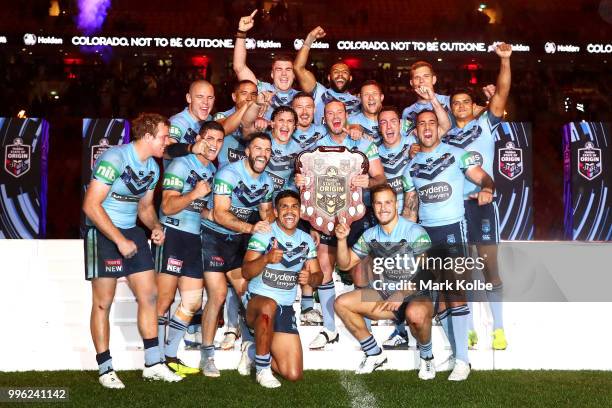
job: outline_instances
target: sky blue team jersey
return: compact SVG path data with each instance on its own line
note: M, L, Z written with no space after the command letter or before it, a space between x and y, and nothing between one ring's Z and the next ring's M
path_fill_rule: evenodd
M213 192L214 196L219 195L227 196L231 198L230 212L239 219L244 222L248 222L249 218L254 211L258 211L259 204L271 202L273 194L273 182L270 176L264 171L258 178L253 178L246 169L245 164L245 159L237 162L229 164L222 168L215 174ZM230 230L212 221L204 220L203 225L218 232L226 234L238 234L237 232ZM209 208L214 207L214 201L209 201Z
M118 146L114 146L102 154L95 163L91 177L111 187L102 205L114 225L119 228L126 229L135 227L138 208L138 201L150 190L154 190L159 177L159 168L152 156L142 163L137 156L133 143ZM93 225L92 221L87 218L87 225Z
M464 128L455 127L448 131L443 140L444 142L456 147L463 149L474 154L476 164L481 165L484 171L493 178L493 166L495 154L495 138L494 134L501 122L501 118L497 117L486 111L483 114L469 122ZM469 180L466 180L464 187L464 199L468 199L470 194L478 193L481 188Z
M469 168L476 165L473 154L441 142L432 152L418 152L405 169L403 175L404 191L412 191L416 188L419 198L419 206L418 215L421 224L429 227L447 225L463 220L464 214L463 192L465 180L464 172Z
M378 151L388 184L392 187L396 194L397 202L397 209L400 215L402 211L404 198L404 190L402 178L404 169L410 161L409 152L411 145L417 142L415 137L411 135L409 136L400 136L400 141L396 146L388 148L384 143L378 147Z
M286 91L281 91L275 88L273 84L266 82L258 81L257 86L259 92L265 92L267 91L274 92L274 96L272 98L271 103L264 115L264 119L270 120L274 109L280 106L290 106L294 96L299 92L292 88Z
M288 306L292 305L296 298L298 283L298 275L303 268L307 260L315 259L317 255L315 244L311 236L301 230L296 229L293 235L287 235L275 222L271 224L271 233L255 233L249 240L247 249L262 254L269 252L273 245L276 238L278 248L284 251L283 258L280 263L266 265L262 273L250 280L248 284L248 292L272 298L280 305Z
M241 127L225 136L222 147L218 155L218 160L219 168L223 167L229 163L240 161L246 157L245 151L246 147L246 143L243 137ZM236 111L235 107L225 112L220 112L215 115L214 120L225 119Z
M266 171L272 179L274 183L274 187L275 195L279 192L285 189L291 189L297 192L294 181L295 158L302 150L297 142L290 138L287 144L283 144L279 143L272 137L272 154Z
M430 102L422 103L417 101L411 105L405 108L402 113L402 119L407 119L411 121L414 127L416 125L416 118L419 113L425 110L434 110ZM450 96L444 95L440 95L436 94L436 98L444 108L447 112L451 123L454 123L454 118L451 112L450 105Z
M372 140L377 146L381 146L383 142L382 134L380 134L378 122L377 120L374 120L367 118L363 112L359 112L358 114L350 116L348 120L348 124L356 124L361 125L365 132ZM414 127L411 121L407 119L400 119L400 133L402 136L406 136L411 133Z
M324 108L326 104L335 99L344 103L347 111L347 115L353 115L359 113L361 109L361 102L359 98L347 92L338 93L330 88L328 88L317 82L315 87L312 93L315 104L314 124L324 124Z
M191 144L195 143L195 139L199 132L200 128L200 122L190 114L188 106L184 110L174 115L170 119L170 127L169 131L170 137L181 143L187 143ZM209 121L213 119L210 114L206 120Z
M183 195L193 190L197 182L201 180L207 181L211 187L213 184L213 179L216 169L212 162L205 166L199 161L195 155L190 154L186 156L173 159L165 170L162 183L163 190L167 190L176 191ZM160 207L160 220L163 224L179 230L195 234L200 234L201 215L201 211L207 207L208 201L213 195L209 193L207 196L199 198L193 201L184 209L173 215L165 215Z
M390 282L408 281L417 270L413 267L403 268L388 267L388 265L380 270L375 267L378 263L377 259L395 258L398 255L402 256L407 255L408 259L418 256L427 250L431 245L431 240L424 228L417 224L402 217L399 217L398 222L393 229L390 234L387 234L381 225L376 225L366 230L359 238L352 248L353 252L362 260L369 255L372 259L374 263L374 281L379 280L385 282ZM383 289L378 287L374 284L374 289Z
M302 151L314 149L317 141L322 138L327 134L327 128L323 125L318 125L313 123L307 130L303 131L296 127L296 129L291 137L299 144Z

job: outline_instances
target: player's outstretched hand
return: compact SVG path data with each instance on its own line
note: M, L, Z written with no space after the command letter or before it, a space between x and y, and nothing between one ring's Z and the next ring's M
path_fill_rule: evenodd
M510 58L510 57L512 53L512 44L500 43L495 47L495 51L497 55L501 58Z
M251 29L254 25L254 17L258 11L256 8L249 16L247 16L241 17L239 21L238 30L246 32L247 31Z
M152 230L151 238L152 242L156 245L162 245L165 239L165 235L162 229L158 227Z
M266 255L268 264L274 264L278 263L282 260L283 256L283 250L279 248L278 247L278 242L276 238L273 238L273 242L272 246L270 250Z
M210 146L208 144L205 140L201 139L194 144L193 145L191 151L193 154L206 156L208 154Z
M315 28L307 35L306 40L309 46L314 42L325 37L326 35L325 31L324 30L321 26L318 26Z
M132 240L124 239L123 241L117 244L118 249L121 254L123 257L128 259L133 257L137 252L137 246Z
M363 128L359 125L353 125L355 126L343 127L342 130L343 132L347 133L352 140L358 140L364 137L364 132Z
M335 235L338 241L345 240L348 236L350 232L350 229L346 223L340 222L336 224L335 231Z
M253 233L257 232L260 233L266 233L271 231L270 223L267 221L260 221L253 225Z

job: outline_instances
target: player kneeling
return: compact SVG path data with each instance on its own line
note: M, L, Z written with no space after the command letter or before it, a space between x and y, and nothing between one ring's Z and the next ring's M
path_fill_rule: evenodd
M422 227L398 215L396 195L394 191L388 184L372 187L371 194L374 214L379 224L366 230L352 248L348 249L347 238L350 228L344 223L337 224L335 231L338 244L337 249L337 265L344 270L348 270L369 256L374 260L376 278L371 282L372 288L364 288L343 294L335 301L335 310L353 336L359 341L365 356L355 374L371 373L387 361L387 357L367 328L364 318L375 320L395 319L397 321L406 321L418 342L421 361L418 377L424 380L434 379L435 375L431 339L431 324L433 313L433 305L428 293L419 289L419 280L426 279L426 273L415 267L418 261L415 257L421 255L430 245L429 236ZM384 261L385 269L379 272L375 266L380 264L378 260L388 261L399 256L405 255L416 263L404 267L398 264L390 269L388 263ZM392 290L403 283L406 290Z
M256 378L258 383L267 388L276 388L282 384L272 375L272 369L287 380L296 381L302 378L303 368L303 355L293 307L298 285L320 286L323 278L317 258L316 247L310 235L298 229L297 225L300 217L300 199L298 193L286 190L279 193L275 200L274 210L276 221L272 223L270 232L256 233L250 238L242 269L242 276L249 281L248 290L245 296L247 325L255 331L255 344L248 342L243 346L243 353L238 369L241 375L248 375L254 359L257 373Z

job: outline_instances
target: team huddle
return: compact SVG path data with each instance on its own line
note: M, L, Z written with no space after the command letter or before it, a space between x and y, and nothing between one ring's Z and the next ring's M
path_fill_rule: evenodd
M84 241L86 278L92 282L91 332L103 387L125 388L114 369L109 348L109 315L118 278L125 276L138 304L138 328L144 343L144 379L174 382L201 371L208 378L222 375L215 365L215 338L220 313L226 308L226 332L218 348L230 350L241 337L240 375L250 375L254 368L257 382L268 389L282 386L273 373L293 382L303 378L303 355L293 303L300 298L300 324L323 326L308 348L316 351L339 341L336 314L361 346L364 356L355 373L370 373L387 362L386 349L408 349L408 329L417 342L420 358L418 377L427 381L437 376L432 349L432 318L441 324L451 346L449 381L463 381L470 375L468 349L478 342L471 318L469 291L389 290L374 285L369 260L401 252L416 257L468 257L471 250L486 260L482 272L490 288L486 292L494 322L492 347L498 351L507 348L502 315L502 283L497 272L498 219L493 178L494 135L503 117L511 80L511 45L500 43L494 48L501 61L496 85L483 88L489 102L483 107L476 104L470 90L460 89L447 96L435 94L436 75L431 65L421 60L410 67L410 85L419 100L402 111L384 104L383 87L371 79L361 84L358 96L348 92L352 79L349 67L340 61L330 67L327 88L306 68L312 44L326 35L320 26L309 32L295 59L277 55L271 66L271 83L257 79L247 65L246 34L253 26L255 12L239 20L232 63L237 79L232 94L234 108L212 115L216 95L212 84L201 79L192 83L186 96L188 107L168 120L159 114L143 113L131 122L131 143L110 148L96 160L83 205L87 227ZM296 171L296 155L319 148L342 146L367 157L367 172L350 177L350 187L363 191L364 216L348 225L341 216L330 234L319 232L300 217L304 211L301 196L315 181ZM179 346L194 317L201 313L200 367L189 367L177 357ZM442 279L439 271L422 268L406 277L400 271L384 270L379 278L389 282ZM372 336L372 321L392 320L396 326L382 346ZM355 289L336 297L334 272L350 272ZM154 190L159 180L162 186L161 207L154 206ZM137 218L151 231L151 248ZM169 315L178 288L180 305ZM319 295L320 311L314 305L315 289ZM163 159L163 173L154 159Z

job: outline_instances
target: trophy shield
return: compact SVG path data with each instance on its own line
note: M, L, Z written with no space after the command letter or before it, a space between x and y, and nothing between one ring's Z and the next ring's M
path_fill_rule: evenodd
M296 160L296 173L300 173L305 177L306 183L301 189L301 218L310 222L313 228L327 235L334 235L335 224L340 221L350 226L352 222L361 218L365 215L365 206L363 202L362 187L351 187L350 181L353 176L367 173L369 168L368 160L364 153L348 149L342 146L320 146L313 150L300 153Z

